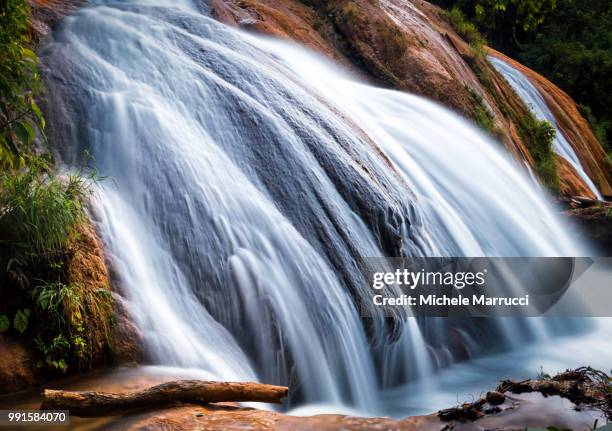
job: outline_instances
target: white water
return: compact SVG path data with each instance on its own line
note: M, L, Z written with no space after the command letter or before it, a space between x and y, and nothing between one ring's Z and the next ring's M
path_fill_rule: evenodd
M244 34L216 22L184 2L177 8L151 1L130 1L118 3L99 2L67 19L44 53L48 89L55 104L51 124L63 124L54 132L66 161L74 163L80 148L90 149L98 172L108 178L99 189L99 224L153 363L198 369L218 379L255 379L297 387L293 403L347 404L371 412L387 411L380 404L380 391L452 363L457 358L447 338L459 334L470 354L482 354L486 347L506 348L551 335L548 325L535 319L491 321L485 330L474 321L400 319L391 329L381 315L365 329L352 300L368 294L360 267L363 257L389 255L434 255L565 256L585 253L554 214L547 201L495 143L445 108L416 96L367 86L351 80L315 55L295 46ZM398 339L389 341L393 329Z
M591 179L585 171L580 161L573 148L558 126L555 118L550 110L541 94L524 74L504 61L496 57L490 56L488 58L491 63L505 78L519 96L531 110L538 120L547 120L555 127L556 133L552 146L554 151L570 163L588 188L592 191L598 199L603 199L601 194Z

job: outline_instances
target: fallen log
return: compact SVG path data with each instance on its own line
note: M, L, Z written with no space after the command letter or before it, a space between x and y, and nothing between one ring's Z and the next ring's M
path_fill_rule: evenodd
M282 398L286 397L288 393L288 387L248 382L222 382L191 380L181 380L161 384L137 391L121 393L111 393L91 391L81 392L44 389L41 410L68 410L72 416L91 417L115 415L135 410L152 408L170 405L178 401L195 403L232 402L252 402L281 403Z

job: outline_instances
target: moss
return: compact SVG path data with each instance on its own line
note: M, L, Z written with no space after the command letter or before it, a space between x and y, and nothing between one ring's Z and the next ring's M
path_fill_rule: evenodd
M535 168L539 177L548 188L555 193L559 193L559 182L557 170L557 164L552 145L556 132L554 127L549 122L537 120L532 113L528 113L521 118L519 122L519 131L527 147L535 162Z
M473 101L473 110L472 119L477 126L489 134L497 138L503 137L503 132L499 127L495 126L494 116L486 106L481 96L472 89L467 86L465 86L466 91L468 92Z
M375 23L375 28L380 40L380 44L382 47L382 53L383 61L393 70L397 70L401 66L400 62L410 43L408 37L403 33L396 26L381 20Z
M486 44L486 40L480 33L475 25L467 20L466 16L463 13L458 7L454 7L446 14L449 21L460 36L467 41L478 56L484 56L485 52L484 47Z
M348 2L344 7L342 7L340 16L342 21L346 24L351 27L357 27L360 23L360 9L356 4L352 2Z

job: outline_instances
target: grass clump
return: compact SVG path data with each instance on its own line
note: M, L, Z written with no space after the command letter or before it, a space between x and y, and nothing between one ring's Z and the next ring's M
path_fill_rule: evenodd
M474 107L472 117L473 122L480 128L491 135L498 138L503 135L503 131L495 125L494 116L486 106L482 97L482 96L469 87L465 86L466 91L469 93L471 98L472 98Z
M37 159L25 168L16 172L3 172L0 178L0 244L13 254L24 256L39 254L66 246L68 239L74 227L85 219L84 202L89 192L85 177L80 174L70 174L63 178L54 176L45 162Z
M109 343L110 325L113 319L112 314L112 298L108 290L99 289L94 291L89 291L76 284L65 284L60 281L51 282L42 281L32 292L32 298L37 313L45 318L49 325L39 332L35 339L35 344L40 354L39 367L44 367L64 372L73 364L79 369L89 368L92 364L93 350L98 349Z
M552 145L556 132L555 128L547 121L543 120L537 120L533 114L529 113L528 115L524 115L520 120L519 128L523 138L534 160L537 173L542 182L552 191L558 193L559 191L559 183L557 169L557 163Z
M453 7L448 13L448 17L450 22L460 36L468 42L472 48L478 55L483 56L485 52L484 47L486 44L486 39L481 34L476 26L468 20L464 13L457 7Z

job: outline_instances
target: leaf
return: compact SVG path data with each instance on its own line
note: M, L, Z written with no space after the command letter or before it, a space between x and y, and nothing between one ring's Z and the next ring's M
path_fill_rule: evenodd
M0 315L0 333L6 332L10 327L10 319L5 315Z
M35 132L32 126L26 121L20 121L22 122L17 122L12 125L13 130L21 142L26 145L30 144L34 140Z
M18 310L14 317L13 324L15 328L19 333L23 333L27 329L30 313L30 309L26 308L22 310Z
M31 105L32 110L36 116L42 129L44 129L46 125L44 117L41 110L34 100L32 100Z
M35 61L37 60L37 56L36 56L35 52L27 48L22 48L22 55L25 57Z

